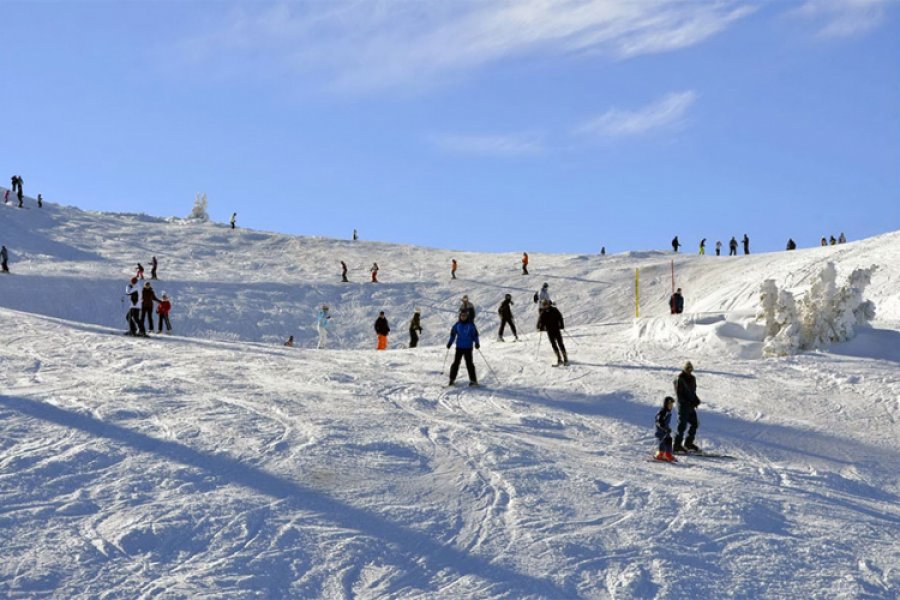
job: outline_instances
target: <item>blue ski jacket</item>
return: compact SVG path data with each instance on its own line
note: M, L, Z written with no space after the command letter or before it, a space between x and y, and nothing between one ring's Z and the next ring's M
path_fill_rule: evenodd
M480 344L478 331L474 323L458 321L451 329L450 338L448 344L449 348L456 339L457 349L470 349L476 344Z
M656 426L655 437L659 439L663 439L671 433L671 428L670 423L672 414L670 410L664 407L657 413L655 421Z

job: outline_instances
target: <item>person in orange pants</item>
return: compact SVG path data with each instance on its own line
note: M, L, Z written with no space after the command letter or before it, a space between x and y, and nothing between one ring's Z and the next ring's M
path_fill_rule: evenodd
M379 315L374 324L374 328L378 338L377 350L385 350L387 346L388 335L390 331L389 325L385 315L384 311L380 311Z

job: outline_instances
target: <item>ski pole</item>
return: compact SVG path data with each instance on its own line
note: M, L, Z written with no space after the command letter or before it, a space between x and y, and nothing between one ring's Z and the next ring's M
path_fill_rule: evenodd
M566 338L567 339L571 341L573 345L577 347L578 343L574 340L574 336L571 335L564 329L562 330Z
M481 356L489 370L492 375L499 385L503 385L490 365L479 348L478 351L480 356Z
M444 361L443 359L441 373L443 376L445 373L445 367L447 359L449 355L450 348L448 347L446 351Z

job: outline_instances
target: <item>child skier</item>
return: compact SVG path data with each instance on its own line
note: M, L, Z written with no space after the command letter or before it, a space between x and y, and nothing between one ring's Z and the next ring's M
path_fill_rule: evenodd
M655 436L659 441L658 451L654 458L657 460L671 462L678 462L672 453L673 447L673 439L671 435L671 428L670 424L672 408L675 402L674 398L667 396L664 400L663 406L656 415L655 423L656 427Z
M162 333L164 322L166 326L167 333L171 333L172 328L169 317L169 313L171 309L171 302L166 292L162 292L162 300L158 303L156 312L157 312L159 320L158 333Z
M456 279L457 262L455 258L453 260L452 258L451 269L451 277L452 279Z
M371 280L374 284L378 282L377 276L379 269L377 262L374 262L373 265L370 270L371 272Z

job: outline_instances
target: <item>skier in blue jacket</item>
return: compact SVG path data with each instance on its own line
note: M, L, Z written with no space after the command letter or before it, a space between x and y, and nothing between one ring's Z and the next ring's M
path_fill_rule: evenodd
M663 406L657 414L655 421L656 429L655 436L659 441L658 451L655 457L658 460L670 462L678 462L672 454L673 448L673 439L671 433L671 416L675 401L673 397L665 397Z
M330 323L331 317L329 313L329 307L323 304L321 309L317 315L316 320L316 324L318 335L318 342L317 349L325 349L327 341L327 333Z
M450 339L447 344L448 350L456 340L455 357L450 369L450 375L449 386L454 385L462 358L465 358L466 366L469 378L469 386L478 386L473 357L473 344L475 349L480 349L479 335L476 327L469 319L469 313L466 309L459 312L459 320L451 329Z

